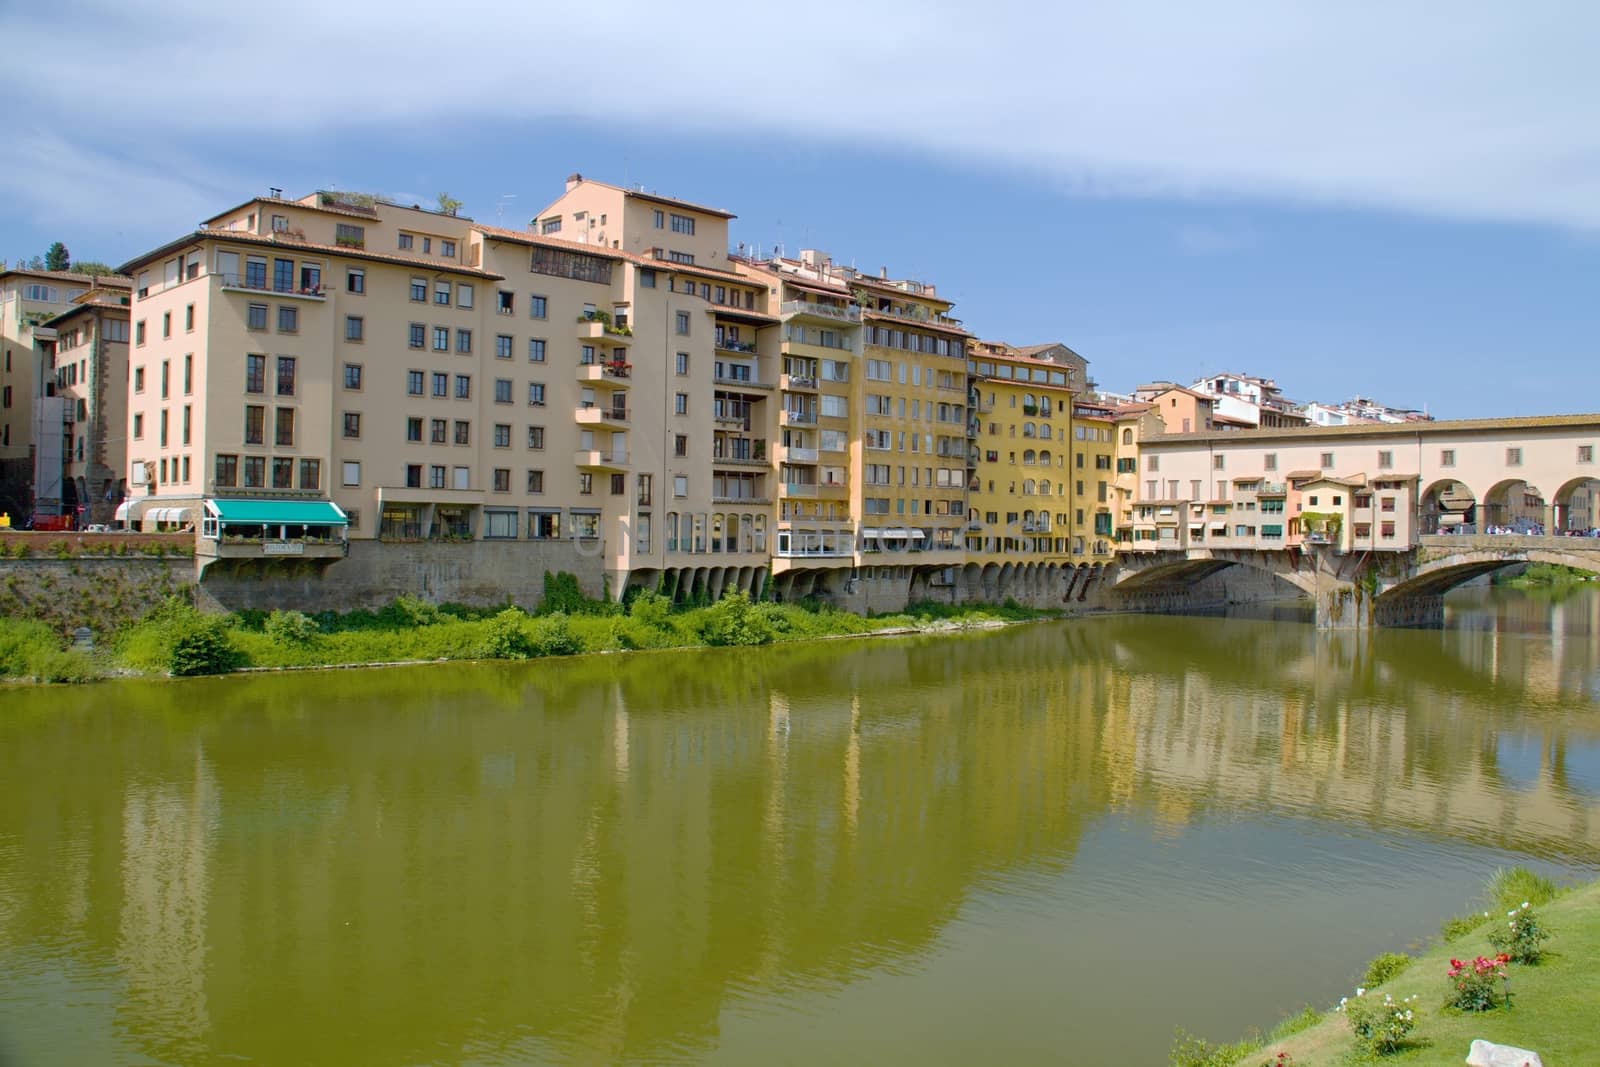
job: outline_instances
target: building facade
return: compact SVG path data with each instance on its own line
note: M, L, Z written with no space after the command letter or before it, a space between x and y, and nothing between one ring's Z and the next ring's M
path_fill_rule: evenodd
M34 462L34 513L70 516L77 525L111 524L126 493L126 435L129 382L130 295L125 287L92 289L78 297L70 309L41 324L35 331L46 380L37 402ZM49 441L53 428L59 440Z

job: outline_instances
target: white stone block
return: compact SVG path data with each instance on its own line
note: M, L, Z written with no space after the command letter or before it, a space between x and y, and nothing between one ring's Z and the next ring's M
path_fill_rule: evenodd
M1540 1056L1536 1052L1505 1045L1500 1045L1481 1039L1472 1040L1468 1056L1465 1061L1468 1067L1543 1067Z

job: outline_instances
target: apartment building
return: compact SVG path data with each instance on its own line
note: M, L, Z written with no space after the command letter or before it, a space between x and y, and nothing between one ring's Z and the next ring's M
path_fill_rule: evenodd
M1203 432L1221 428L1215 420L1215 403L1212 397L1170 382L1158 382L1139 385L1133 394L1133 402L1151 404L1151 409L1163 422L1167 434Z
M37 397L34 461L35 515L67 515L79 525L112 523L126 492L126 418L129 384L130 295L125 287L93 288L77 297L72 307L34 329L46 378L41 396Z
M47 379L38 356L35 328L72 307L75 301L97 287L126 289L127 279L65 272L0 269L0 509L15 517L29 513L32 507L34 397L44 395Z
M1274 380L1246 374L1220 373L1197 379L1191 387L1213 399L1214 417L1226 420L1234 428L1286 428L1308 425L1311 420L1304 409L1285 398Z
M1085 361L1063 345L1042 345L1018 348L996 341L974 341L969 358L971 428L969 456L973 474L969 484L968 523L964 540L968 563L1066 563L1072 559L1074 543L1073 514L1084 502L1073 493L1074 481L1083 483L1084 473L1073 468L1073 399L1085 381Z
M1071 550L1073 559L1105 564L1114 558L1115 546L1113 485L1115 476L1113 471L1116 452L1114 415L1106 414L1078 414L1074 412L1072 421Z

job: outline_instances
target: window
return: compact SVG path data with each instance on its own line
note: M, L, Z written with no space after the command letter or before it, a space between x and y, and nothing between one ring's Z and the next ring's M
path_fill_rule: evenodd
M1440 467L1454 467L1456 456L1454 449L1445 449L1440 451Z
M438 352L445 352L449 350L449 327L435 326L432 332L432 350Z
M458 328L456 331L456 352L463 354L470 354L472 350L472 331L469 329L462 329Z
M300 459L299 464L299 488L306 490L320 490L320 459Z
M494 386L494 402L508 404L512 402L512 381L508 379L495 379Z
M614 474L610 475L609 488L610 495L616 496L625 495L626 491L626 476L622 474Z
M493 447L498 448L510 448L511 428L509 424L495 424L493 428Z
M561 217L557 216L556 217L546 218L540 222L540 231L541 235L548 235L560 232L562 221Z
M1522 449L1519 447L1506 448L1506 466L1520 466L1522 462Z
M145 369L141 367L134 368L134 389L135 393L143 393L145 389Z
M136 345L144 345L146 337L146 322L140 319L135 326L135 331Z
M688 494L688 478L684 475L675 475L673 480L674 488L674 496L678 498L685 498Z
M1579 445L1577 448L1577 462L1581 464L1592 464L1594 461L1594 445Z
M407 464L405 470L405 486L411 488L420 488L422 484L422 465L418 464Z
M639 284L641 288L656 288L656 272L653 270L641 268L638 275Z
M675 316L676 329L676 333L681 336L687 336L690 332L690 316L688 312L678 311Z
M422 442L423 426L423 419L420 417L407 417L406 422L406 440L409 442L418 443Z
M425 278L411 277L410 281L409 294L412 302L427 302L427 282ZM408 235L402 235L403 239Z
M494 468L492 478L493 492L508 493L510 489L510 468Z
M686 265L693 265L695 260L692 254L674 250L668 252L668 258L671 262ZM693 292L693 282L686 282L687 290Z
M512 358L513 350L513 338L508 335L497 335L495 342L495 358L508 359Z
M234 454L219 454L215 457L214 474L214 480L217 487L222 488L237 487L238 469L238 456Z
M674 413L681 416L688 414L688 404L689 398L687 393L679 392L674 394Z
M436 398L446 398L449 394L449 375L442 372L434 372L431 377L431 395Z
M426 328L424 324L416 323L410 323L408 330L408 346L413 349L423 349L426 341Z
M664 228L665 223L664 212L658 209L652 211L653 228L659 230Z
M193 391L193 354L186 354L184 358L184 372L183 391L185 395L192 395Z
M446 468L442 465L431 465L429 469L429 488L442 489L447 487L447 475Z
M1323 452L1320 456L1320 468L1325 470L1330 469L1334 466L1334 453L1330 452Z
M278 332L285 333L296 333L298 329L298 309L291 306L279 306L278 310L277 325Z
M1275 471L1277 468L1277 455L1269 453L1263 457L1263 469L1266 471Z
M460 308L471 309L474 305L474 289L471 284L461 283L457 287L457 303ZM449 247L450 251L443 254L454 255L454 242L442 241L441 247Z
M347 268L347 292L354 294L363 294L365 290L365 276L364 269L356 268Z
M347 439L359 439L361 435L361 414L352 412L344 412L343 417L343 437Z
M144 435L144 417L143 413L135 413L133 417L133 437L136 439L142 439Z
M265 407L258 405L247 405L245 409L245 419L243 440L245 444L259 445L264 443L264 417Z
M592 474L586 472L578 474L578 491L580 495L592 495L593 489L593 478Z
M290 447L294 446L294 425L295 413L294 409L280 407L275 410L275 445L279 446Z
M364 338L364 319L359 316L346 316L345 323L345 338L347 342L361 342Z
M530 294L529 299L529 314L531 319L547 319L547 298L543 296Z
M466 445L470 444L470 422L465 420L456 420L454 424L454 443L458 445Z
M514 293L504 290L497 290L497 313L505 315L510 315L514 313Z
M162 337L167 338L171 336L172 315L170 311L163 313L162 322Z
M407 395L420 396L424 395L424 372L419 370L407 370Z
M1392 513L1396 511L1396 498L1392 496L1385 496L1380 499L1380 511L1385 512Z
M543 339L529 339L528 358L530 362L541 363L545 362L546 358L546 341Z
M434 286L434 304L440 306L450 306L452 297L452 284L447 281L435 281Z
M455 378L455 395L457 399L470 399L471 393L471 376L458 374Z
M529 426L527 429L527 447L532 450L539 450L544 448L544 427L540 426Z
M1161 456L1152 454L1146 457L1147 461L1145 465L1145 469L1150 472L1158 472L1160 469L1159 461Z
M167 399L170 394L170 360L163 360L161 365L160 382L160 395L162 399Z
M1396 523L1393 521L1385 521L1380 523L1380 537L1386 539L1393 539L1396 535Z
M670 219L670 232L694 236L695 230L695 221L692 217L675 214L671 214Z
M263 488L265 484L266 458L262 456L245 456L243 460L243 485L247 488Z
M344 388L348 390L360 390L362 386L362 365L347 363L343 365L343 374Z
M1379 450L1377 458L1377 464L1379 469L1393 469L1393 452L1388 450Z
M448 442L448 420L439 418L431 419L430 442L436 444L444 444Z
M689 353L679 352L676 355L675 369L677 374L681 376L689 374L690 358Z
M265 392L264 380L266 365L266 356L257 354L247 354L246 362L245 388L247 393L260 394ZM136 391L143 391L143 371L141 367L136 373Z
M686 457L688 454L688 445L689 439L687 435L683 434L678 434L674 436L674 455L677 457Z
M246 256L244 284L246 288L262 290L267 289L267 266L265 257Z
M343 247L364 248L364 226L346 223L337 223L335 233L336 244Z
M1225 469L1225 455L1219 454L1213 456L1213 470L1221 470ZM1081 462L1082 453L1079 453L1078 457Z
M186 305L185 312L185 326L186 332L193 332L195 325L195 307L193 303Z
M406 233L399 233L397 246L399 250L412 250L414 247L414 238L412 234Z
M296 361L295 357L287 356L278 356L276 363L277 370L276 383L276 396L295 396Z
M529 384L529 404L532 406L544 406L546 402L546 393L544 383L534 382Z
M540 494L544 492L544 471L529 469L526 475L526 492L530 494Z

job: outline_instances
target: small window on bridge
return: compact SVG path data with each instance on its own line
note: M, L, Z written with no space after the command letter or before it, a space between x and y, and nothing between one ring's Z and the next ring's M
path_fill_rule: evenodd
M1520 466L1522 462L1522 449L1517 447L1506 448L1506 466Z
M1378 467L1381 469L1391 469L1393 466L1393 451L1378 451Z
M1594 445L1580 445L1577 449L1577 462L1584 464L1592 464L1594 461Z
M1455 451L1452 449L1443 449L1440 454L1440 467L1453 467L1455 464Z
M1334 453L1330 452L1323 452L1320 457L1320 467L1323 469L1331 469L1334 465Z

